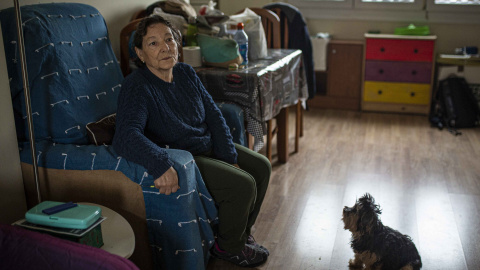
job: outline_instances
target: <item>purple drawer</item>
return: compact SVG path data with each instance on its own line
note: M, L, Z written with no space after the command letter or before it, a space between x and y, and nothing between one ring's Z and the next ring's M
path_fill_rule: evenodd
M430 83L432 74L432 63L428 62L401 62L381 61L377 61L367 60L365 66L365 80L372 81L402 82L425 83Z

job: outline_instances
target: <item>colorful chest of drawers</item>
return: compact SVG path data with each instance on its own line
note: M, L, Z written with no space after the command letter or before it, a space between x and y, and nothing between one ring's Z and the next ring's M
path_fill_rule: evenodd
M434 64L434 48L436 36L408 36L377 34L365 34L366 41L364 58L364 79L362 97L362 110L367 111L377 111L424 114L428 114L430 106Z

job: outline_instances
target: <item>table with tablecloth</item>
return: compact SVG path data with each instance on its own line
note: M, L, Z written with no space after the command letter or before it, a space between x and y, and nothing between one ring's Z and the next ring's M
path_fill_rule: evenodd
M267 134L267 127L266 122L279 114L282 109L296 104L301 101L304 106L308 97L308 93L305 74L302 61L302 53L300 50L288 49L268 49L267 57L249 62L245 69L229 70L224 68L206 67L196 68L197 74L208 91L216 102L234 103L241 107L244 111L244 115L246 122L246 131L254 137L254 150L258 151L264 146L263 136Z

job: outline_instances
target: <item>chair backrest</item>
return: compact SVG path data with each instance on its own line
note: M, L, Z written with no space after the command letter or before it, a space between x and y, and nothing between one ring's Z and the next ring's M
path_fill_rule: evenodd
M273 12L267 9L253 7L249 7L250 11L251 10L261 17L262 25L264 29L267 42L267 47L276 49L281 48L280 24L280 20L278 16ZM237 14L241 13L245 10L241 10Z
M147 16L147 11L146 9L142 9L137 11L132 15L132 16L130 20L131 22L136 20L139 19L143 18Z
M111 46L105 21L97 9L89 5L72 3L54 3L22 6L21 10L28 72L35 137L37 140L48 139L60 143L88 144L86 124L95 121L116 112L118 95L123 78L118 62ZM0 14L7 63L18 141L28 141L28 129L24 99L23 84L18 53L14 8L4 9Z
M120 64L123 75L126 76L131 73L130 62L131 64L131 59L135 58L136 56L131 55L131 49L130 42L132 35L132 33L136 30L138 23L143 19L139 18L134 20L129 23L121 30L120 35Z
M274 12L279 18L280 22L280 32L281 42L280 47L285 49L289 48L289 44L288 40L289 40L288 20L284 12L279 8L271 8L273 9L269 9Z

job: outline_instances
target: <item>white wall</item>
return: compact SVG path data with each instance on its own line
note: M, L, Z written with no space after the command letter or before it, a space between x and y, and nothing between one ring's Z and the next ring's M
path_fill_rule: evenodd
M119 37L121 29L130 21L130 18L134 12L145 8L157 0L63 0L59 1L45 0L19 0L21 6L41 3L64 2L70 2L87 4L97 8L104 17L109 31L109 36L116 54L119 58ZM9 7L13 7L13 0L2 0L0 3L0 10Z
M353 20L307 20L310 34L321 32L328 32L336 39L343 39L364 40L364 34L370 30L379 30L383 33L393 33L394 29L398 27L405 27L409 22L383 22L375 21ZM475 46L480 47L480 34L480 24L456 24L434 23L428 23L432 35L437 35L436 46L437 53L446 53L453 54L455 48L467 46Z
M370 30L379 30L383 33L393 33L395 28L407 26L410 22L406 21L392 22L373 20L351 20L329 19L307 19L308 28L311 35L320 32L328 32L336 39L359 40L364 40L364 34ZM437 53L453 53L455 48L466 46L475 46L480 47L480 24L464 24L458 23L454 24L438 23L431 23L424 23L429 26L431 33L437 36L436 49ZM246 0L242 1L228 0L218 0L220 9L227 15L233 14L246 7L262 7L267 4L274 2L289 2L280 0Z
M20 167L19 154L17 145L15 128L14 124L13 115L8 79L6 72L6 64L2 37L0 34L0 127L0 216L0 222L9 224L23 217L26 210L26 205L23 182Z
M119 35L121 30L129 21L132 14L136 11L145 8L157 0L64 0L60 1L44 0L20 0L20 5L57 2L78 2L88 4L96 7L105 18L109 32L111 42L116 55L119 56ZM409 22L389 22L360 20L329 20L309 19L307 22L310 33L313 34L319 32L328 32L332 34L334 38L343 39L348 39L363 40L363 34L370 30L380 30L384 33L392 33L396 27L406 26ZM428 23L432 33L438 36L437 45L437 52L446 53L452 52L456 47L469 46L480 46L480 35L475 33L480 33L480 24L460 24ZM283 2L280 0L217 0L220 8L225 14L230 15L246 7L261 7L272 2ZM13 0L2 0L0 3L0 9L13 6ZM200 0L189 0L193 3Z

